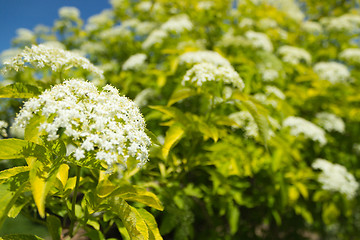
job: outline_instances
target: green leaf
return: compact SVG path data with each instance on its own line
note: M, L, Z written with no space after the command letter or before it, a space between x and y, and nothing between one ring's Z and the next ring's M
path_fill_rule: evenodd
M229 223L230 227L230 231L231 235L233 235L237 232L239 223L240 212L238 208L232 204L230 204L228 214Z
M162 112L166 117L175 119L177 121L181 124L185 126L190 122L189 120L182 111L177 108L173 107L159 106L149 106L149 108Z
M182 89L175 90L169 100L167 106L170 106L179 101L195 95L196 95L196 91L194 89L188 88L180 88Z
M153 215L144 209L136 209L144 220L149 230L149 239L152 240L161 240L163 239L159 231L158 226L155 219Z
M44 240L44 239L39 237L35 235L19 234L10 234L12 235L8 235L1 237L0 236L0 240Z
M125 200L119 197L115 197L110 200L111 202L111 211L119 216L123 223L129 235L132 240L148 240L149 238L149 231L147 226L144 220L135 208L131 207Z
M6 181L1 184L0 185L0 228L7 216L10 210L15 203L17 199L20 195L22 193L28 189L28 180L29 176L28 172L19 172L18 174L14 175L10 178L6 179Z
M269 135L269 129L268 122L265 116L259 113L259 112L256 106L252 101L248 100L242 102L247 109L253 117L257 125L259 130L259 134L264 143L265 146L267 146L267 142Z
M46 120L45 116L41 116L35 115L29 120L29 122L26 127L25 130L24 138L30 142L33 142L41 145L42 143L42 139L40 138L41 132L39 132L39 128L40 124L46 121Z
M112 194L112 196L120 197L125 200L138 202L154 208L161 211L163 210L163 206L160 201L155 194L139 187L135 186L128 185L124 185L115 190Z
M170 127L166 133L164 144L162 150L162 156L166 159L168 156L170 149L178 143L183 136L184 134L184 130L183 130L181 125L176 123Z
M13 139L1 139L0 142L0 159L11 159L24 158L23 149L28 146L29 142L25 140L17 139L11 138Z
M11 84L0 88L0 98L29 98L38 96L41 93L39 89L35 86L27 84L16 82L18 83Z
M27 172L31 169L27 166L18 166L20 167L15 167L1 171L0 174L0 182L16 175L23 172Z
M59 240L61 239L61 235L62 229L61 222L56 216L52 215L48 215L46 219L47 227L52 238L52 240Z
M30 173L30 179L32 194L40 216L44 218L45 216L45 199L51 188L55 182L57 173L60 167L60 159L54 160L56 159L47 159L43 156L38 158L33 161L30 167L31 168Z

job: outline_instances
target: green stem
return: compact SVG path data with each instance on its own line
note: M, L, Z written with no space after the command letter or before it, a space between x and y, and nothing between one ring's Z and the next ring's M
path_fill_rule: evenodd
M75 232L73 232L76 219L75 210L77 194L79 186L81 170L81 168L82 167L78 166L76 168L76 183L73 195L72 201L71 218L71 223L69 229L69 234L72 238L74 233Z

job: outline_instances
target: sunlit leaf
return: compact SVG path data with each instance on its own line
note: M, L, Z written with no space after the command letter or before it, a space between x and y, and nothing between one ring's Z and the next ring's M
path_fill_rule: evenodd
M35 86L34 86L27 84L17 82L0 88L0 98L29 98L37 96L41 93L39 89Z

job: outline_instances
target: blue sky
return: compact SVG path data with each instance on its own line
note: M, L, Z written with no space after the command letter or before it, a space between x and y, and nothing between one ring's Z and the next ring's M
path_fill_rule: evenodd
M26 28L32 30L36 25L41 24L48 26L53 26L54 20L58 18L58 8L65 6L72 6L77 7L80 11L80 17L84 20L93 15L99 13L104 9L112 8L108 0L0 0L0 27L1 31L0 38L0 52L11 47L11 39L16 36L16 29L21 28Z

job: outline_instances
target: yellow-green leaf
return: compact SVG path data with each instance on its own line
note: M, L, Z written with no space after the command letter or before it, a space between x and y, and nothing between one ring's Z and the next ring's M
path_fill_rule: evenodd
M59 170L60 164L56 162L52 162L46 159L37 159L33 161L30 167L30 176L29 174L30 179L32 194L40 216L43 218L45 217L45 199L51 188L54 184L58 170Z
M196 95L196 91L194 89L188 88L180 88L182 89L175 90L169 100L167 106L170 106L179 101L195 95Z
M149 240L161 240L163 239L159 231L158 226L155 219L153 215L144 209L136 209L144 220L149 230Z
M29 171L31 169L27 166L18 166L20 167L15 167L1 171L0 174L0 181L3 180L7 179L16 175L20 173Z
M164 144L162 150L162 156L166 159L168 156L170 149L178 143L183 136L184 135L184 131L181 126L180 124L173 124L168 130L166 133Z
M145 222L141 216L136 209L132 207L123 199L119 197L115 197L111 199L111 211L119 216L123 223L129 235L132 240L149 240L149 231L147 226Z
M30 84L18 83L11 84L0 88L0 98L29 98L37 96L41 93L39 89L35 86L29 85Z
M128 201L133 201L141 203L154 208L161 211L163 210L163 206L162 204L155 194L144 189L136 186L127 185L123 185L114 191L112 195L118 197L120 197Z

